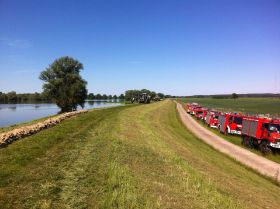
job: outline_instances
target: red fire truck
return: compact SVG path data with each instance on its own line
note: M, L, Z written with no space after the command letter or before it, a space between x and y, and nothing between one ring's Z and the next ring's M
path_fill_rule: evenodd
M196 119L202 119L203 117L204 109L206 109L201 107L201 106L197 106L199 107L194 108L194 115Z
M211 110L207 111L206 119L205 121L208 126L214 128L218 128L218 120L219 112L217 111L216 111Z
M203 119L202 117L203 122L206 122L206 118L208 111L208 109L207 108L203 108Z
M218 128L220 132L226 135L229 134L234 134L241 135L242 123L243 115L237 114L223 113L225 114L220 114L218 118Z
M187 103L187 113L192 114L190 115L194 115L195 114L194 110L198 107L201 107L196 103Z
M187 108L187 113L189 113L189 115L192 111L193 107L195 103L187 103L186 110Z
M269 154L271 151L270 147L271 148L275 148L279 149L280 147L280 120L275 120L267 118L245 117L244 118L242 124L242 144L250 148L258 146L263 154Z

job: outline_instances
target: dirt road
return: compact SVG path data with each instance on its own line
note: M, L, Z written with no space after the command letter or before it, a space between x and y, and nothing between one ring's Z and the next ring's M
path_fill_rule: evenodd
M177 103L177 109L179 113L181 119L184 125L193 133L199 138L214 148L227 155L255 170L256 170L262 174L273 178L280 182L280 164L269 160L261 156L259 156L247 150L233 144L220 137L208 130L203 127L192 118L184 109L181 104Z

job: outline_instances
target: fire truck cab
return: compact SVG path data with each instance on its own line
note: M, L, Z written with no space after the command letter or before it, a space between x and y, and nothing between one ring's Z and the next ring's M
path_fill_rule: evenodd
M212 128L218 128L218 122L219 112L211 110L209 110L208 112L207 110L206 120L205 120L207 125Z
M195 108L194 111L194 115L196 118L197 119L203 119L204 118L204 114L205 108L203 108L199 106L200 107Z
M242 124L243 116L238 114L234 114L227 113L223 114L220 114L218 118L218 128L221 133L228 134L232 134L241 135Z

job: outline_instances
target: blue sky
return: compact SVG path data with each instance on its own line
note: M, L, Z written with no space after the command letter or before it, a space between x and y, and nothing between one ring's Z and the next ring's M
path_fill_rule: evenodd
M119 94L128 89L139 89L146 88L167 94L180 95L232 93L280 92L280 0L120 0L95 0L89 1L67 0L63 1L53 0L44 1L38 0L0 0L0 91L6 92L14 90L18 92L41 92L42 82L38 79L39 73L57 58L66 55L74 57L84 64L82 75L88 82L88 91L95 93Z

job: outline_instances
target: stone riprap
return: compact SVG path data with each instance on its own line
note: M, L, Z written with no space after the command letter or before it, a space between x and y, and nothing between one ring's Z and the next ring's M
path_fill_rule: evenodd
M44 129L46 129L55 125L66 119L76 115L88 112L87 110L78 110L80 111L76 111L64 113L54 117L49 118L42 122L39 122L35 124L19 128L0 134L0 148L4 148L10 144L14 141L22 138L36 133Z

